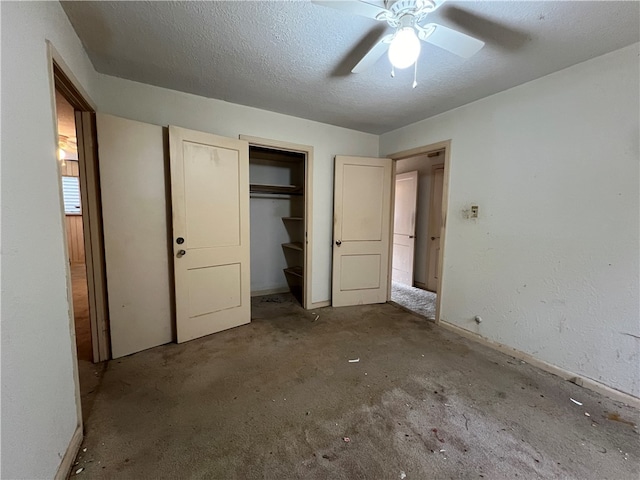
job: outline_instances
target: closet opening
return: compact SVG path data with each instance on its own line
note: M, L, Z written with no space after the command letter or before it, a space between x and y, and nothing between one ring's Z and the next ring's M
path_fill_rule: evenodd
M311 151L301 148L287 149L265 140L257 144L249 139L250 212L251 296L253 297L290 292L298 303L305 308L310 308L310 243L308 206L310 193L308 176ZM271 146L263 144L269 142Z

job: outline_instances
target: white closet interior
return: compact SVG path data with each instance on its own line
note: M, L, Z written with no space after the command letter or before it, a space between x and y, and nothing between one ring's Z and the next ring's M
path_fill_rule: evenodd
M250 192L251 268L251 296L290 291L302 305L303 303L304 287L305 231L305 157L303 153L285 151L255 146L250 146L249 152Z

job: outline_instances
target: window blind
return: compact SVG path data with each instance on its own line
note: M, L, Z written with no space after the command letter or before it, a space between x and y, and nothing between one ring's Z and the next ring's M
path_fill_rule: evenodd
M62 179L63 194L64 202L65 214L77 215L81 214L81 203L79 183L78 177L67 176L63 176Z

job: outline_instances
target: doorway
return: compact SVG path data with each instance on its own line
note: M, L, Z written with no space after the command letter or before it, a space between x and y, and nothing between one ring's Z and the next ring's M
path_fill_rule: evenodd
M430 320L437 321L438 317L439 294L441 271L441 231L444 227L443 212L444 175L448 144L440 144L391 156L394 160L393 232L392 261L391 301Z
M70 307L70 333L74 340L77 369L78 420L80 427L89 414L99 380L105 364L99 364L111 357L108 329L108 313L106 303L106 287L100 194L97 158L97 144L95 122L95 111L78 86L51 45L49 51L52 69L52 101L55 106L54 124L57 141L57 157L64 229L64 237L68 260L67 285Z
M82 212L81 190L79 176L79 162L74 108L64 97L60 91L56 90L55 94L58 135L58 158L60 169L64 209L64 216L68 256L70 265L76 347L77 358L79 362L94 362L89 313L88 293Z
M76 215L77 231L82 231L82 245L76 244L75 251L82 251L85 267L87 299L87 313L89 320L91 355L91 361L95 363L110 359L111 355L108 322L108 315L102 213L98 164L96 122L94 109L71 76L54 49L50 47L50 54L53 78L52 92L53 102L56 107L55 130L59 143L58 147L66 146L70 150L76 150L74 155L69 154L69 166L66 165L66 154L63 168L62 153L58 148L59 170L61 178L66 173L77 173L77 180L66 180L75 187L76 199L73 211L80 210L80 215ZM58 133L58 107L62 109L66 136ZM71 163L71 157L75 157L75 163ZM71 255L70 264L75 262ZM77 263L82 263L76 256ZM80 235L74 237L79 241ZM68 234L65 230L65 241Z

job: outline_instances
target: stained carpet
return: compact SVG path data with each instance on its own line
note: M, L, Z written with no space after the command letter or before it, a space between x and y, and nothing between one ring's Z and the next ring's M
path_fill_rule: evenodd
M85 426L85 435L70 479L113 480L164 479L315 480L524 479L636 480L640 458L637 427L638 411L457 335L389 304L303 310L292 296L252 299L252 323L185 343L166 345L108 362Z

